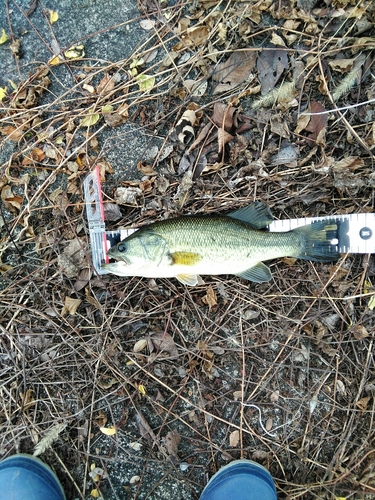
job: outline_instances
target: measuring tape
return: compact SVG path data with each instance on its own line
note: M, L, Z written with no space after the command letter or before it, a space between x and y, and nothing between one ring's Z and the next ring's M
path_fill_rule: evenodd
M273 232L283 232L316 222L327 220L336 222L338 226L337 241L333 242L337 247L337 253L370 254L375 253L375 213L361 213L359 214L336 215L332 216L281 220L274 221L265 228ZM133 233L136 229L127 229L112 231L105 231L105 225L99 169L97 166L84 180L84 188L86 209L89 229L93 266L99 275L108 274L108 271L101 268L102 262L108 262L107 252L113 246Z
M289 231L298 227L324 220L334 221L338 223L338 244L337 242L338 253L370 254L375 253L375 213L360 213L358 214L336 215L331 216L308 218L303 218L273 221L268 227L268 230L278 232Z

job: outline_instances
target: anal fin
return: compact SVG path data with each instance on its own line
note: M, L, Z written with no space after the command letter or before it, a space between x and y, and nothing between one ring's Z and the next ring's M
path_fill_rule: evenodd
M247 280L258 283L267 282L271 280L272 276L270 269L266 265L260 262L254 266L246 271L240 273L236 273L236 275Z

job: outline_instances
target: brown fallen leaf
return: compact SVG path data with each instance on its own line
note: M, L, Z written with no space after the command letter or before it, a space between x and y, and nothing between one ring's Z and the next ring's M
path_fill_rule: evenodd
M83 267L80 271L76 281L74 284L74 289L75 291L79 291L85 287L87 285L92 274L92 271L90 267Z
M172 49L173 52L177 52L184 49L191 47L196 47L202 44L207 40L210 30L208 26L195 26L187 29L181 33L181 41L176 44Z
M164 351L168 353L171 358L175 358L179 356L177 347L172 337L168 333L164 332L155 332L150 335L149 340L149 348L151 353L154 348L162 352Z
M218 82L213 92L213 95L233 89L246 80L251 78L251 73L255 65L257 55L257 51L248 49L248 50L234 51L227 60L217 66L213 73L212 78L214 82Z
M328 118L328 114L312 114L310 118L309 122L305 128L306 131L310 132L309 136L306 139L307 144L311 147L318 145L325 146L325 139L326 127ZM311 101L310 112L313 113L320 113L326 110L320 103L316 101Z
M163 439L163 443L169 454L173 457L177 459L179 459L178 454L178 447L181 440L181 438L178 432L176 431L169 431L165 437Z
M104 215L104 219L108 221L115 221L119 220L122 216L121 210L120 209L118 205L113 203L104 203L103 205Z
M210 284L209 286L206 293L206 294L202 299L203 302L209 306L209 311L210 311L218 304L217 300L217 296L215 291L214 290Z
M25 411L29 409L34 406L35 406L36 402L33 396L34 394L34 390L30 388L26 390L26 393L20 392L21 404L24 412Z
M212 121L219 127L224 129L225 131L230 133L238 124L237 114L238 112L236 108L232 106L217 102L215 103L212 117Z
M201 357L203 358L202 371L212 380L213 376L211 372L214 364L214 354L213 352L209 350L208 345L202 341L198 341L197 346L197 347L200 352Z
M369 333L366 328L362 325L355 325L351 330L351 332L356 340L361 340L368 337L369 335Z
M15 215L17 215L20 210L21 209L23 200L21 196L17 195L14 194L11 187L7 184L2 188L1 193L1 198L4 203L5 208Z
M367 410L368 404L371 399L371 396L367 396L369 397L364 397L357 401L356 406L363 412L365 412Z
M74 315L76 314L78 308L82 301L81 299L75 299L71 297L67 296L66 295L64 305L61 312L61 315L64 316L67 314Z
M62 253L58 257L58 262L60 270L63 274L69 278L75 278L80 274L81 269L88 266L86 259L86 251L84 250L85 242L83 238L73 238L69 243Z
M229 446L232 447L237 447L239 443L239 430L235 430L230 434L229 439Z
M97 87L97 93L101 95L105 95L112 91L114 89L115 85L115 80L112 76L107 73L106 73L100 82Z
M22 129L23 128L17 127L17 128L13 126L5 126L0 128L0 132L2 135L6 135L9 139L15 142L16 142L21 139L24 133Z
M364 160L361 158L357 156L349 156L347 157L342 159L338 161L334 161L332 165L332 169L335 173L341 170L344 170L352 172L359 168L363 167L364 165Z
M271 45L265 48L260 54L257 60L258 77L262 85L261 90L262 95L266 94L275 87L285 69L288 69L288 58L287 51L278 48Z
M137 187L120 187L116 189L114 195L114 199L118 205L127 205L138 206L138 201L142 195L142 190Z

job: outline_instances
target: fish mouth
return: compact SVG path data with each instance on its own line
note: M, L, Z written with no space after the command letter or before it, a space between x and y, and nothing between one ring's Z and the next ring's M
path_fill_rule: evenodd
M111 261L107 263L105 263L101 265L101 269L106 271L107 272L122 276L126 275L126 269L127 265L126 262L122 261L117 261L113 259L111 259Z

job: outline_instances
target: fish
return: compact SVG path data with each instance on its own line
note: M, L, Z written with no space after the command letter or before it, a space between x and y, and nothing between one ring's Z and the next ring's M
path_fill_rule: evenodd
M232 274L253 282L260 283L269 281L272 277L270 269L262 261L289 256L307 260L326 262L338 260L338 222L332 219L316 222L285 232L270 232L265 229L273 221L273 216L269 208L261 202L254 202L247 206L226 215L187 215L155 222L142 227L109 249L108 258L116 260L105 264L101 267L110 273L120 276L135 276L151 278L176 278L185 285L194 286L198 284L198 276Z

